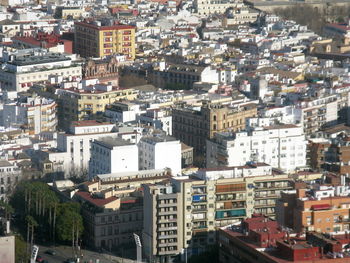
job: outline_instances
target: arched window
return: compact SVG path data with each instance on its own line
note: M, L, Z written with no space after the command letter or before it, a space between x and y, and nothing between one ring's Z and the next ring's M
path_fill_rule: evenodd
M216 121L216 115L213 115L213 121Z

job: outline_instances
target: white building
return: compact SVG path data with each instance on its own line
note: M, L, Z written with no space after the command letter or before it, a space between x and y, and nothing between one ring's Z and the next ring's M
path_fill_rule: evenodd
M89 174L91 179L98 174L107 174L121 172L127 172L138 171L138 149L137 145L121 139L119 138L108 137L104 137L91 143L91 157L89 165Z
M171 169L173 175L181 174L181 145L180 141L168 136L145 136L140 139L139 146L139 169L142 170L160 169L169 168Z
M141 114L138 118L138 119L140 123L154 127L156 129L163 130L166 134L171 136L172 134L172 117L168 110L162 109L149 109L145 112L147 113Z
M73 63L71 58L59 53L47 53L42 50L36 50L32 49L25 52L22 51L18 54L9 55L8 60L2 67L0 70L0 82L2 88L8 90L25 91L31 87L35 83L47 81L54 76L61 76L65 78L71 77L74 78L81 78L82 74L82 70L80 65L76 65Z
M246 164L248 162L262 162L285 171L294 171L297 167L306 167L306 149L307 141L305 138L302 127L291 125L278 125L261 128L256 128L249 132L227 133L217 133L213 139L207 141L207 167L228 166L237 166Z
M2 116L2 124L5 128L12 127L21 127L27 129L30 135L34 135L46 131L56 131L57 123L57 118L56 111L57 105L55 101L51 99L42 98L38 96L34 97L24 97L20 98L16 101L9 102L3 105Z
M115 125L108 123L101 123L94 121L77 121L72 124L69 133L59 133L57 140L57 149L60 154L54 152L49 157L50 161L55 162L63 162L64 172L65 170L66 175L71 174L82 172L87 172L89 167L90 155L91 142L107 136L114 137L118 137L118 133L115 130ZM54 160L53 158L58 158Z
M137 117L137 115L141 113L140 106L140 105L132 103L127 101L122 101L124 102L116 102L111 105L107 107L104 114L107 119L112 122L122 122L122 123L135 121Z

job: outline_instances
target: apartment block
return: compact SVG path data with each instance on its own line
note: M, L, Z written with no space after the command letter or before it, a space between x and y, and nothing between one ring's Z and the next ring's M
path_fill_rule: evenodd
M36 51L32 49L28 49L17 54L10 55L0 71L0 82L4 90L14 90L20 92L28 90L34 83L47 82L51 77L60 76L64 78L73 77L81 78L82 74L82 69L80 65L74 63L70 57L60 53L50 53L42 51Z
M135 27L128 25L121 25L112 20L100 21L88 21L86 20L81 22L75 22L75 51L83 57L100 57L109 56L115 54L121 54L126 55L129 60L135 60Z
M6 201L8 197L13 193L14 188L18 183L22 177L22 173L20 167L19 167L15 164L13 164L6 160L2 159L2 161L0 158L0 200L5 201Z
M138 149L137 145L124 140L120 138L110 137L103 137L103 138L95 140L91 143L90 157L89 168L89 175L91 179L98 174L107 174L119 172L127 172L138 171Z
M302 128L294 125L275 125L273 126L257 127L248 131L232 133L233 132L220 132L215 134L213 139L207 141L207 147L206 151L207 167L230 166L238 166L250 161L255 162L263 162L269 164L273 167L281 169L289 172L293 171L297 168L301 168L306 166L306 152L307 142Z
M47 99L38 96L34 97L21 96L17 100L8 102L3 105L2 115L3 127L20 127L23 129L28 130L29 135L34 135L38 134L42 132L56 131L57 123L58 123L57 116L57 105L55 101L51 99Z
M155 135L151 136L143 136L138 144L139 152L139 170L162 169L167 168L171 169L171 174L176 175L181 174L181 163L182 159L181 150L181 145L180 141L172 137L164 135Z
M349 187L343 185L334 187L323 185L315 185L312 189L308 190L304 189L298 189L294 191L287 192L282 194L276 205L276 216L278 221L281 225L289 227L293 229L297 232L311 231L322 232L327 232L348 231L350 223L349 215L350 207L350 199L349 195L350 191Z
M144 185L144 221L142 237L143 241L143 249L146 257L152 262L173 262L174 258L175 257L182 252L183 245L182 236L182 219L181 214L183 210L182 205L183 205L181 193L175 191L172 185L163 185L158 184L154 185Z
M229 130L236 131L244 130L245 128L246 118L257 117L257 111L256 104L252 103L244 103L233 106L229 106L220 104L203 103L200 109L186 106L181 106L174 108L172 113L173 117L172 120L173 136L190 146L194 148L195 153L206 153L206 139L210 139L213 138L215 133L221 132Z
M70 83L62 84L62 88L56 90L57 100L59 107L58 115L59 119L59 126L63 129L69 128L71 121L77 121L90 119L95 117L98 115L102 115L106 108L106 106L120 100L131 100L135 99L138 92L131 88L120 88L109 83L105 84L101 84L95 79L93 80L87 80L80 83Z
M207 246L216 243L216 232L217 228L237 223L246 218L258 213L274 218L276 201L280 196L281 191L292 189L292 181L288 176L266 164L258 163L254 165L250 165L234 167L224 167L213 169L202 169L190 176L180 176L171 178L171 184L158 188L162 189L168 187L169 198L174 198L174 194L176 194L177 203L181 202L182 211L178 210L176 219L177 235L177 246L182 246L177 250L186 249L188 256L194 255L204 251ZM147 224L147 233L155 233L157 230L156 225ZM151 242L144 240L153 247L145 249L157 253L156 243L151 244ZM148 217L155 218L159 210L156 206L157 211L153 211ZM162 199L166 199L167 192L165 189L162 194Z
M55 151L51 150L48 154L49 160L55 164L60 164L63 170L67 175L71 173L80 173L82 172L87 173L89 168L90 154L91 143L95 140L105 137L118 137L118 133L115 132L115 125L113 124L94 121L76 121L78 122L73 122L68 132L64 133L59 133L57 139L57 148Z

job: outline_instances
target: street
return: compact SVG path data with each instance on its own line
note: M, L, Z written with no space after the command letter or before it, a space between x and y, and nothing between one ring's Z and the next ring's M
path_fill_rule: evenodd
M51 247L39 245L39 250L38 255L39 255L50 263L62 263L66 260L70 258L74 258L72 247L66 246ZM100 253L93 251L82 249L83 256L79 262L86 263L124 263L134 263L135 261L128 259L118 257L107 254ZM50 249L55 251L57 255L49 255L44 252Z

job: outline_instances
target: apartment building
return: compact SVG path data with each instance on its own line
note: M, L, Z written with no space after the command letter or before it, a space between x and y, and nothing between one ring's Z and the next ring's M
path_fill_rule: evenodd
M349 196L350 190L348 186L341 185L335 187L323 185L315 185L311 190L299 189L287 192L282 194L276 205L276 218L281 225L289 227L298 232L310 231L323 232L327 232L348 231L350 223L349 215L350 207L350 198Z
M183 205L181 193L175 191L172 185L164 185L157 184L153 185L144 185L144 222L142 235L143 243L143 249L146 257L152 262L173 262L175 257L182 252L183 245L182 236L183 238L182 229L182 219L181 214L183 210L182 205Z
M124 140L120 138L110 137L103 137L103 138L95 140L91 143L90 157L89 168L89 175L91 179L98 174L107 174L119 172L129 172L138 171L138 160L139 162L138 153L138 149L137 145Z
M8 102L3 105L2 116L2 124L5 128L10 127L20 127L27 130L30 135L35 135L41 133L41 132L56 131L57 123L58 123L57 116L57 105L55 101L51 99L43 98L39 96L20 96L17 100Z
M115 54L121 54L126 55L129 60L135 60L135 26L117 24L116 21L111 20L99 21L86 21L75 22L74 26L75 30L75 51L83 57L100 57L109 56Z
M103 137L118 137L118 133L115 132L115 125L113 124L94 121L78 121L72 123L70 130L66 133L59 133L57 139L57 148L55 151L51 150L48 154L49 160L55 164L60 164L65 174L87 172L89 167L91 143L92 142Z
M8 60L0 70L0 82L4 90L13 90L21 92L27 90L35 83L49 81L50 78L56 76L62 76L62 78L74 77L81 78L82 74L81 66L74 63L70 57L60 53L50 53L39 50L28 49L9 56Z
M249 217L255 213L261 213L273 218L275 214L275 205L276 201L280 196L280 192L285 190L292 189L292 180L286 175L266 164L256 163L258 164L235 167L224 167L213 169L202 169L190 176L175 177L171 178L172 192L169 192L170 197L176 194L177 203L182 202L182 210L177 212L177 246L183 246L177 250L185 248L189 256L203 252L205 247L216 242L216 236L215 231L220 227L236 223L247 217ZM157 229L155 225L148 224L148 233L156 233ZM156 243L151 244L145 239L152 247L149 251L157 252ZM151 218L157 217L157 212L152 212ZM161 194L166 196L166 190Z
M243 165L247 162L251 161L256 162L263 162L269 164L273 167L289 172L293 171L297 168L301 168L306 166L306 153L307 141L304 135L303 128L293 125L273 125L275 126L256 127L248 131L232 133L233 132L224 132L216 133L213 139L207 141L207 152L206 156L207 162L207 167L230 166L236 166Z
M213 138L215 133L221 132L229 130L236 131L244 130L245 128L246 119L258 116L257 115L257 108L255 103L244 103L232 106L230 106L219 104L212 104L204 102L202 106L198 109L198 107L180 106L173 109L172 115L173 125L172 124L173 132L173 136L190 146L194 148L195 153L206 153L206 139L210 139Z
M155 135L151 136L143 136L140 140L138 144L139 152L139 170L162 169L167 168L171 169L171 173L174 175L178 175L181 174L181 164L182 158L181 149L181 145L180 141L172 137L164 135Z
M57 100L59 107L58 115L59 119L59 127L66 130L72 121L77 121L90 119L97 115L102 115L105 110L106 106L120 100L131 100L135 99L137 95L137 91L131 88L120 88L111 84L99 84L97 80L92 80L84 81L81 83L68 83L61 88L56 90Z
M95 248L103 248L107 250L117 249L121 245L131 244L134 242L133 235L135 233L141 235L143 224L143 204L142 197L137 195L133 196L132 195L121 197L113 195L113 190L92 193L83 191L79 191L74 195L74 199L82 204L82 215L84 219L86 235L85 243L88 245Z
M333 125L337 123L338 115L338 104L337 99L335 94L333 95L325 96L321 96L312 100L306 99L300 102L297 102L296 105L301 108L301 121L304 128L304 132L308 137L316 135L319 130L324 127Z

